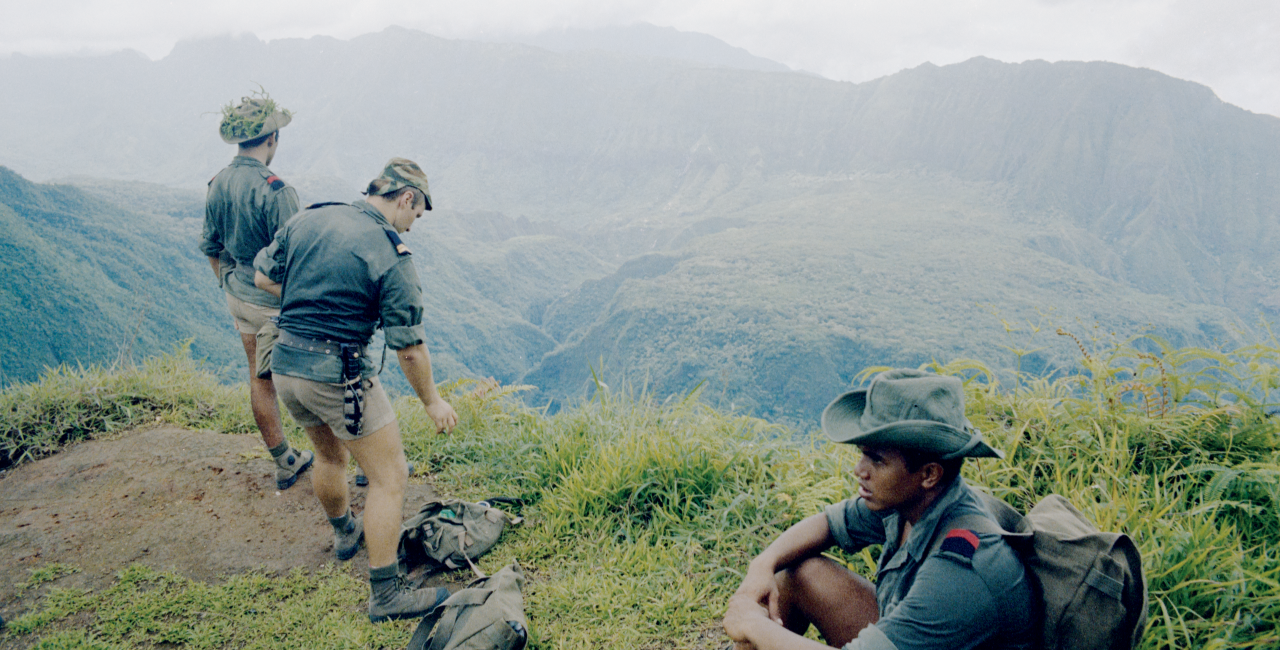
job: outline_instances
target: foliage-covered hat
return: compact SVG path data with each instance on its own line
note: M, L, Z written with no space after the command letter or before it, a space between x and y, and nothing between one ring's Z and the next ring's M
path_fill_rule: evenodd
M867 388L846 392L828 405L822 415L821 424L826 435L835 442L859 445L873 445L907 449L936 454L945 459L964 457L990 457L1003 458L1003 454L985 443L980 432L972 427L964 414L963 387L960 379L909 369L895 369L878 374Z
M432 202L425 173L414 161L397 157L390 160L386 165L381 175L370 183L370 195L382 195L399 190L404 187L413 187L422 192L426 198L426 210L432 210Z
M239 105L228 104L222 108L222 120L220 126L220 134L223 140L229 144L240 144L276 132L291 122L292 114L289 110L280 108L264 91L249 97L243 97Z

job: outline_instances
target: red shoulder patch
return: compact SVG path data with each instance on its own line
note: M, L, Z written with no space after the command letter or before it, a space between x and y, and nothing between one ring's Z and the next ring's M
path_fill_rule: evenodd
M285 185L284 181L277 176L273 175L266 179L270 185L272 189L277 190L282 189Z
M980 544L979 540L973 531L964 529L955 529L948 532L939 550L955 553L971 559L976 551Z

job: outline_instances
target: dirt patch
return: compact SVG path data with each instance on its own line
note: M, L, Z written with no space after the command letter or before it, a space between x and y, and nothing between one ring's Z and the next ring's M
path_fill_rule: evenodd
M276 490L274 465L257 437L161 427L106 441L93 441L76 444L47 459L13 468L0 475L0 616L11 621L33 606L41 590L19 594L18 586L28 581L31 570L55 562L73 565L82 571L58 580L58 585L97 589L111 583L117 571L135 562L207 582L255 569L275 573L298 567L317 568L334 561L331 530L312 488L309 470L287 491ZM432 487L411 481L404 500L406 517L434 495ZM363 550L343 568L360 577L367 576L367 555ZM364 488L351 486L353 510L363 510Z

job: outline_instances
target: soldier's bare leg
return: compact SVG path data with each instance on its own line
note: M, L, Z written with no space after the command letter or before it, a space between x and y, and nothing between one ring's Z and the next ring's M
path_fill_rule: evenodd
M405 488L408 474L398 423L394 421L374 432L355 440L342 442L351 451L369 479L369 489L363 516L366 546L369 556L369 565L372 569L396 563ZM345 471L342 485L345 491Z
M316 462L312 470L312 487L326 514L330 518L339 517L347 513L349 506L349 495L346 477L346 468L348 461L348 451L341 441L335 436L329 426L323 424L315 427L306 427L305 430L313 445L316 456Z
M878 620L879 612L873 584L864 577L856 574L828 558L819 557L806 560L797 566L778 573L779 597L779 609L785 627L798 634L803 634L812 623L829 646L842 647L857 636L862 629Z
M256 339L254 335L241 332L240 335L247 358L249 370L249 385L252 411L263 440L268 449L275 448L285 441L281 416L274 383L269 379L259 379L256 375Z

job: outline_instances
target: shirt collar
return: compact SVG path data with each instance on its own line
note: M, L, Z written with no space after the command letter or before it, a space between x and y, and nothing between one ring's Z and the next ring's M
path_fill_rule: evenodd
M372 217L376 222L385 227L391 227L390 223L382 213L366 201L362 200L358 200L351 204Z
M238 155L233 158L232 165L239 166L247 166L266 167L262 162L255 158L247 156Z
M926 555L944 513L967 493L967 485L962 477L957 476L952 482L950 486L929 508L923 517L913 525L910 535L906 543L906 549L911 556L918 560ZM895 519L895 530L897 524Z

